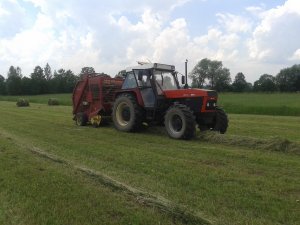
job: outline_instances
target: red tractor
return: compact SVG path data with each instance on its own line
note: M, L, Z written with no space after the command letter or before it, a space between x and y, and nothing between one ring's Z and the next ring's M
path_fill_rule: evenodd
M74 90L73 97L73 114L79 125L83 125L88 122L98 126L101 122L102 117L112 116L113 123L117 130L129 132L134 131L138 131L146 122L148 125L157 124L164 125L169 136L176 139L190 139L195 136L196 126L197 123L200 130L214 130L222 133L226 132L228 125L228 119L226 114L222 109L217 106L217 92L210 90L181 88L178 79L178 74L175 70L175 66L155 63L149 63L130 68L127 68L123 75L124 79L106 77L88 76L78 83ZM106 88L104 80L110 80L111 88L109 92L105 92ZM186 85L186 76L181 76L181 83ZM86 93L84 98L80 93ZM92 84L97 85L93 89Z

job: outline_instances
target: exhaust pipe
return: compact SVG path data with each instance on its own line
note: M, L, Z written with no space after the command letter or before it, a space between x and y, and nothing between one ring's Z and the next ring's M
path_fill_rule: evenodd
M185 84L184 88L187 89L189 88L188 84L188 80L187 67L188 60L186 58L185 65Z

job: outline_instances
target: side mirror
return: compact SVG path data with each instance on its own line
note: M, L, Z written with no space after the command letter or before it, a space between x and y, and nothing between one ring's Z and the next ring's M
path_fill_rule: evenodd
M182 76L181 79L181 83L184 84L185 84L185 76Z

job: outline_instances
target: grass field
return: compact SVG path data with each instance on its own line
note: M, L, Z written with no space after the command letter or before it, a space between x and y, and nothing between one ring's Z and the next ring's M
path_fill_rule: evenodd
M72 104L72 95L68 93L69 94L53 94L39 95L21 96L6 96L0 95L0 101L8 101L17 102L19 98L24 98L28 100L29 100L30 103L34 103L47 104L47 103L50 98L54 98L59 100L60 105L62 105L71 106Z
M219 105L223 106L225 110L229 113L242 114L247 114L270 115L295 116L300 116L300 93L272 93L268 94L260 93L244 93L240 94L236 93L221 93L220 98Z
M265 93L221 93L219 96L219 104L225 109L227 113L240 114L272 115L291 116L300 116L300 93L275 93L271 94ZM26 96L0 96L0 101L11 101L16 102L20 98L24 98L28 99L31 103L37 103L46 104L49 98L54 98L58 99L61 105L72 106L71 98L71 94L48 94L50 95Z
M95 129L91 127L76 127L72 121L71 107L67 106L50 107L44 104L32 104L27 108L17 108L14 102L0 102L0 224L185 224L193 223L185 215L181 218L160 208L145 202L142 197L117 188L109 182L103 181L103 177L107 176L123 185L128 190L139 190L152 196L159 196L158 199L166 199L176 206L215 224L257 224L261 225L276 224L300 224L300 156L299 152L300 138L300 117L239 115L230 114L230 130L224 137L228 139L232 138L243 141L240 146L235 143L214 144L199 137L192 141L170 140L161 128L150 128L140 133L120 133L111 126ZM250 140L267 140L284 138L297 146L297 152L274 151L270 148L266 149L255 149L243 142ZM78 168L84 168L96 172L91 176L79 171ZM35 149L52 157L44 157L35 153ZM100 178L94 174L101 174Z

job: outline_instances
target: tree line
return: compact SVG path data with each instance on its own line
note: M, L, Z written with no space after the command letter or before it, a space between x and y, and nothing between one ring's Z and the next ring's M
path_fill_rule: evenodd
M259 79L252 84L246 81L245 75L241 72L237 73L233 81L231 79L230 73L229 69L224 67L221 61L212 60L205 58L197 63L189 75L192 81L192 87L197 88L205 88L214 89L220 92L279 92L300 92L300 64L283 69L275 76L265 74L261 75ZM60 69L52 73L52 69L47 62L46 67L36 66L29 77L22 75L21 68L12 66L9 68L6 79L0 74L0 95L33 95L53 93L71 93L76 83L84 73L94 73L95 71L93 67L83 67L79 75L75 75L71 70Z
M44 68L40 66L36 66L32 72L29 77L22 75L21 68L12 66L11 65L7 74L7 79L4 78L4 76L0 75L0 95L33 95L55 93L71 93L76 83L80 79L80 75L76 75L70 70L60 69L52 73L52 70L48 62ZM92 67L83 67L80 74L89 73L95 72Z
M211 60L206 58L198 62L189 75L192 80L192 87L199 88L207 88L214 89L220 92L286 92L300 92L300 64L291 66L291 67L283 69L275 76L269 74L265 74L261 75L259 79L254 82L253 84L246 81L245 75L241 72L237 73L232 83L229 69L224 67L221 61Z

